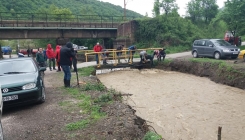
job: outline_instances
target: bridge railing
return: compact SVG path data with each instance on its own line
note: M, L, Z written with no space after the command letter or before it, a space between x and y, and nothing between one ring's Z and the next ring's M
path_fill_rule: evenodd
M163 48L148 48L144 49L138 49L134 51L138 53L138 55L135 55L135 53L132 53L132 50L123 49L123 50L110 49L106 49L106 52L95 52L92 50L83 50L79 52L85 52L85 53L86 62L88 62L88 56L90 55L94 55L94 57L97 53L99 62L97 65L98 68L102 67L101 66L101 61L103 61L105 59L110 59L113 65L116 66L120 63L119 59L124 59L126 62L129 58L129 62L127 63L131 64L133 63L132 61L133 59L131 58L136 57L140 57L139 54L140 51L150 51L162 49ZM107 52L108 56L106 57L107 58L103 57ZM119 55L118 57L117 53L121 53L120 57ZM152 55L151 53L150 55Z
M4 12L0 12L0 27L71 27L98 28L117 28L118 24L122 23L123 22L129 21L134 19L134 17L129 17L125 20L123 16L110 16L90 15L82 15L62 14L55 14L35 13L16 13Z

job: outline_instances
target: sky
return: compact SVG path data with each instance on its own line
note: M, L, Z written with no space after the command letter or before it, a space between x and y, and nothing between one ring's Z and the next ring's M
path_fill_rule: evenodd
M143 15L147 14L145 13L147 12L149 17L152 17L152 11L154 3L154 0L125 0L126 2L126 9L128 9L134 11ZM176 2L178 5L179 9L178 11L181 16L184 16L186 14L186 10L187 4L190 0L176 0ZM100 1L106 2L113 3L111 4L122 6L120 7L124 8L124 0L97 0ZM217 0L217 4L219 7L220 8L224 6L224 2L227 0Z

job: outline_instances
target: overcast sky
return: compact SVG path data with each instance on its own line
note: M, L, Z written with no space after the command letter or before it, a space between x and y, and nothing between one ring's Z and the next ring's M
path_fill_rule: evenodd
M154 0L125 0L127 4L126 7L126 8L141 14L144 15L145 15L147 11L148 15L148 16L152 17L152 11L154 3ZM176 0L177 3L179 8L179 11L178 11L181 16L186 14L186 7L187 3L191 0ZM124 8L124 0L97 0L100 1L107 2L111 3L115 5L118 5ZM217 3L219 7L220 8L224 6L224 2L227 0L217 0Z

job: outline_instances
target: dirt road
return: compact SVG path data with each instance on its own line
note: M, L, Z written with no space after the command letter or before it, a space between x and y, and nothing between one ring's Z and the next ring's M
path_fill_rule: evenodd
M45 76L46 93L46 102L42 104L38 105L30 105L23 107L16 107L12 109L8 109L3 111L3 116L2 121L4 133L5 140L36 140L40 139L49 140L66 139L68 133L61 133L63 130L65 125L71 118L59 107L58 103L68 98L67 96L58 92L57 87L63 84L58 81L52 82L55 78L59 78L57 74L54 75L55 72L47 72Z
M175 72L169 72L158 70L129 70L127 71L118 71L107 74L103 74L98 76L101 82L109 88L112 88L124 93L134 94L126 101L136 110L137 115L148 121L148 124L152 125L157 131L160 134L167 140L174 140L178 139L187 140L217 140L217 134L218 126L222 126L222 140L240 140L245 139L245 115L245 91L240 89L214 83L207 78L197 77L192 75Z

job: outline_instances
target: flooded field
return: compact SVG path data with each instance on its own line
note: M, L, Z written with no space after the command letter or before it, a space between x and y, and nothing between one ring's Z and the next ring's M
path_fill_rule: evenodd
M98 77L103 84L109 88L115 89L124 93L134 94L127 99L127 102L137 111L136 114L149 122L147 123L154 127L158 133L162 135L167 140L217 140L218 127L222 126L222 140L245 140L245 91L243 90L215 83L206 78L198 77L191 75L175 72L170 72L158 70L127 70L123 71L117 71L105 74L98 75Z

